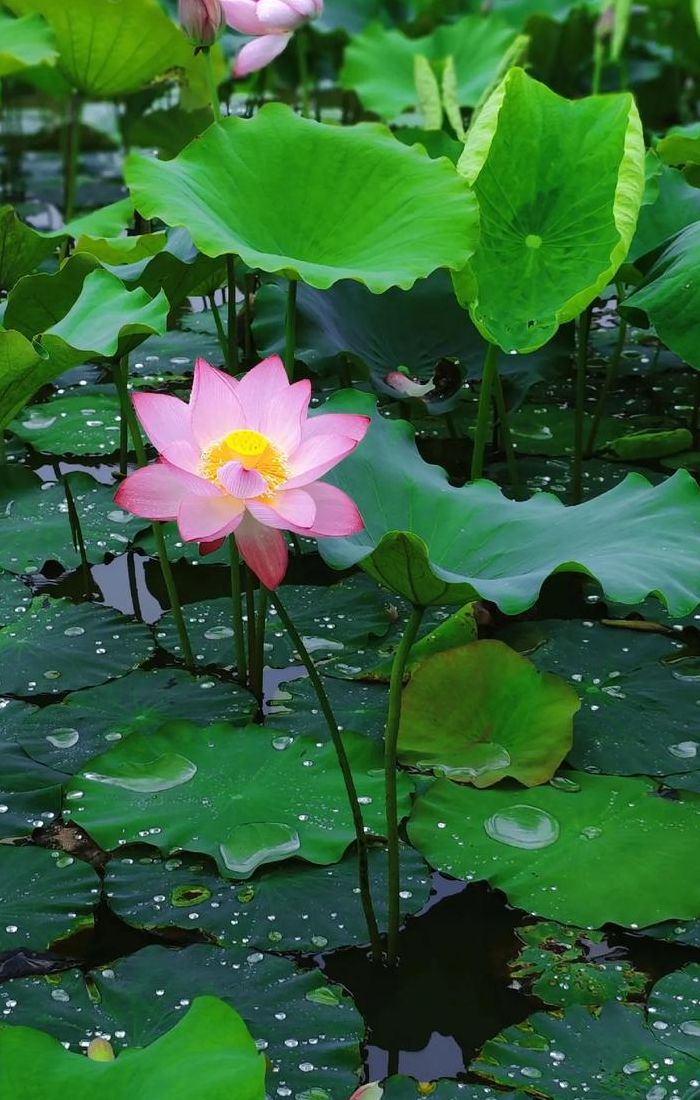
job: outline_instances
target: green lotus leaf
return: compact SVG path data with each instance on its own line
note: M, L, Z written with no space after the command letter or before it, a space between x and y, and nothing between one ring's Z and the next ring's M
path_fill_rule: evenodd
M82 824L100 845L109 849L146 838L165 853L188 849L212 856L225 878L246 878L263 864L293 857L324 864L338 860L355 837L345 793L332 745L304 737L282 739L281 747L274 730L251 726L239 729L224 725L212 725L204 736L200 727L184 722L172 723L153 733L135 732L92 761L70 782L67 795ZM382 749L359 734L345 734L347 751L358 783L360 796L367 799L365 821L373 832L384 829ZM407 777L400 777L400 813L407 813L411 784Z
M78 926L91 922L93 910L99 898L100 882L90 865L60 852L27 845L18 846L4 845L0 847L0 901L3 916L0 928L0 952L23 948L38 951L46 950L52 942L67 935Z
M674 1050L692 1056L700 1061L700 999L698 987L700 983L700 965L693 963L678 971L670 973L656 983L649 997L648 1008L651 1025L657 1031L659 1040Z
M203 1100L216 1100L233 1088L237 1100L265 1100L265 1062L237 1011L216 997L202 996L197 998L171 1030L144 1049L133 1049L126 1055L111 1061L96 1061L74 1052L66 1051L58 1040L34 1028L0 1025L0 1088L6 1096L24 1095L35 1100L50 1100L58 1091L77 1100L88 1100L103 1091L112 1100L130 1100L135 1094L144 1100L157 1100L166 1095L172 1100L189 1100L194 1095Z
M347 47L340 81L343 88L355 91L366 108L389 122L418 102L414 67L416 57L422 57L428 62L439 63L452 56L455 69L459 106L474 107L497 76L501 60L515 37L515 32L497 15L468 14L456 22L439 26L428 36L411 39L396 29L386 29L376 22L353 38Z
M61 808L61 787L65 780L65 776L33 760L14 742L10 725L13 712L22 705L4 700L0 713L3 725L0 745L0 839L21 837L30 834L57 816Z
M157 0L129 0L97 5L91 0L6 0L6 6L17 14L39 13L52 29L59 52L58 69L72 87L91 98L111 98L137 91L165 72L180 67L193 67L192 49L185 37L165 13ZM199 58L197 68L204 65L204 58Z
M574 689L557 677L539 672L530 662L498 640L483 640L430 656L415 669L403 694L399 739L399 757L402 763L448 776L458 782L473 783L477 788L489 787L508 776L529 787L548 781L565 757L573 741L573 717L580 705Z
M636 322L652 323L661 340L692 367L700 370L700 324L697 319L700 306L700 280L698 276L698 265L700 261L700 222L696 222L681 231L657 259L646 276L643 284L626 299L622 311Z
M172 307L176 307L190 295L214 292L226 279L225 262L213 260L197 251L187 230L180 228L166 232L164 245L153 256L127 263L123 261L107 268L128 286L140 285L149 294L155 297L160 290L164 291ZM175 334L180 343L183 338L182 331ZM221 350L217 344L217 355Z
M77 239L74 250L77 253L86 253L96 258L104 266L134 263L150 259L162 251L167 241L166 235L163 231L135 236L97 237L84 234Z
M325 686L335 717L342 729L360 733L381 744L385 729L388 697L385 685L367 683L345 678L363 672L359 663L363 658L350 654L348 660L336 663L324 662L320 669L327 674ZM329 736L328 727L318 706L317 694L306 676L289 681L285 680L274 689L267 702L269 716L276 729L291 736L302 733L321 741L327 741Z
M30 444L37 451L45 454L66 455L90 455L113 454L119 447L121 407L115 391L106 392L81 390L78 394L74 391L64 396L53 397L47 402L25 406L8 427L17 437Z
M413 1078L401 1075L388 1077L382 1084L382 1093L381 1100L418 1100L428 1094L433 1100L517 1100L517 1094L513 1092L499 1092L497 1096L490 1087L476 1084L470 1084L447 1079L441 1079L428 1085L424 1082L419 1082ZM368 1100L374 1100L370 1093ZM426 1093L426 1087L431 1091Z
M567 101L514 67L487 101L470 130L458 168L476 191L481 217L481 236L475 255L467 268L453 277L458 297L485 338L506 350L531 351L545 344L563 322L573 319L596 297L625 259L633 235L644 189L644 145L641 125L633 98L628 93Z
M550 1100L560 1097L564 1088L573 1096L589 1095L596 1100L662 1100L666 1097L692 1100L697 1094L697 1080L700 1075L700 1061L688 1056L676 1057L669 1063L666 1059L669 1052L661 1041L661 1036L646 1019L642 1007L608 1003L595 1015L579 1004L571 1007L561 1017L538 1012L522 1023L507 1029L485 1044L470 1069L489 1080L511 1087L516 1082L519 1096L524 1091Z
M12 206L5 205L0 208L0 290L9 291L20 278L32 272L54 252L56 246L53 240L43 236L21 221ZM3 24L0 15L0 34Z
M681 230L700 219L700 190L690 185L679 171L661 164L657 182L658 192L651 202L642 205L636 231L629 251L628 260L634 262L656 250Z
M656 142L655 150L662 163L672 166L693 165L700 165L700 124L692 123L688 125L671 127L664 136Z
M46 360L39 355L31 342L25 335L17 331L0 329L0 432L10 423L13 417L45 382L47 365Z
M0 12L0 79L25 68L41 65L52 65L56 63L57 54L54 36L50 28L40 16L35 15L17 19L8 17Z
M695 917L700 907L700 883L687 872L700 839L700 797L688 793L675 802L656 795L654 783L646 779L599 776L581 772L566 772L580 790L563 789L548 785L521 791L494 789L480 791L440 778L416 803L409 825L409 838L431 865L460 879L485 880L506 893L511 904L547 918L584 927L598 927L608 922L639 928L665 919ZM663 892L654 888L662 880ZM645 848L640 859L639 844Z
M0 627L15 621L22 616L31 600L31 594L29 588L10 572L0 572Z
M424 153L401 144L384 128L370 124L341 128L323 125L300 117L281 104L269 104L252 119L230 118L212 127L174 159L164 162L132 154L125 162L125 176L135 204L144 217L158 217L171 226L186 226L199 250L210 258L235 253L249 266L299 279L324 290L341 279L356 279L378 294L395 285L406 289L439 267L461 268L472 253L477 230L476 202L470 189L448 162L430 160ZM303 162L309 169L303 173L290 173L290 164ZM391 180L391 186L378 188L377 179Z
M693 479L682 470L656 487L638 474L630 474L617 487L576 507L565 507L556 496L540 492L524 503L508 500L494 484L482 480L460 488L451 487L442 468L425 463L417 453L412 429L404 422L382 418L367 395L343 393L323 405L324 411L354 411L373 416L370 428L359 448L327 477L349 493L357 503L365 523L364 531L350 537L320 540L318 549L332 568L348 568L358 563L382 584L417 604L466 602L477 597L495 602L508 615L518 614L534 604L544 580L553 573L575 571L595 576L611 599L638 604L652 591L677 615L689 614L700 600L700 582L698 576L700 494Z

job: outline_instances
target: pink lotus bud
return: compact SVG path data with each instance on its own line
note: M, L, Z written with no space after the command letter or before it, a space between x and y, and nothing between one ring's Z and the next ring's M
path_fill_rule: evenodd
M350 1100L381 1100L383 1093L383 1089L379 1083L373 1082L362 1086L351 1095Z
M197 47L208 48L216 41L226 24L225 16L220 0L178 0L178 16L183 30L192 43Z
M419 383L399 371L394 371L388 373L385 377L385 383L402 395L410 397L422 397L436 389L432 381L424 384Z

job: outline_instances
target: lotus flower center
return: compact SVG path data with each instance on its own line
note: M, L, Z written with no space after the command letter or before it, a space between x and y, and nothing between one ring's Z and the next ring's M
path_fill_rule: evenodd
M289 474L283 454L264 435L252 429L237 429L212 445L202 454L201 472L202 476L218 484L218 470L228 462L237 461L247 470L257 469L267 483L267 495L273 493L284 483Z

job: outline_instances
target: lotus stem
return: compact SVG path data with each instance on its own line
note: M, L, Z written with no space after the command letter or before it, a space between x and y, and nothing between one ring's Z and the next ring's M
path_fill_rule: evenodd
M483 477L484 458L490 423L492 392L494 388L494 377L497 373L497 356L498 350L496 345L489 343L487 349L483 368L471 469L471 481Z
M288 291L285 330L285 366L289 380L293 381L294 375L297 317L297 279L291 278L288 284Z
M229 343L224 328L214 294L209 296L209 301L212 314L217 332L217 336L222 354L224 366L229 368Z
M73 544L75 549L79 554L83 571L85 575L86 581L89 574L89 563L82 531L79 514L76 507L69 481L69 476L65 475L63 479L63 485Z
M574 437L574 454L572 484L573 502L580 503L583 491L583 447L587 350L588 337L590 326L590 307L580 314L577 320L578 343L577 351Z
M299 76L302 97L301 110L302 117L309 118L311 113L309 82L307 46L307 41L305 29L301 28L295 35L296 42Z
M269 601L269 591L262 585L259 590L255 627L255 660L254 664L255 678L250 688L262 706L263 701L264 661L265 631Z
M82 108L82 102L80 96L76 93L71 96L68 104L65 153L64 184L64 222L68 222L74 217L77 188L77 175L80 147L80 131Z
M593 51L593 70L591 92L594 96L600 94L602 73L604 61L604 47L602 39L596 34Z
M215 123L220 123L222 120L221 106L214 72L213 61L210 47L207 47L202 50L205 56L205 65L210 98Z
M400 868L397 784L397 747L401 713L403 681L408 657L424 615L424 607L414 606L393 661L390 681L388 711L385 733L385 789L386 827L388 842L388 928L386 958L390 966L397 963L400 917Z
M245 583L246 613L248 660L248 680L249 684L255 680L255 659L256 655L255 636L255 607L252 572L245 564L243 568Z
M372 902L369 872L367 838L353 774L338 725L320 675L297 630L277 592L269 592L269 598L308 673L331 737L343 779L352 815L357 847L359 887L373 958L378 962L381 956L381 945L378 926Z
M247 676L245 638L242 609L241 564L234 536L230 535L228 540L230 563L231 592L234 634L234 656L238 680L244 685L246 682Z
M604 413L607 399L616 379L621 357L625 344L627 329L627 322L621 318L619 326L618 334L614 350L607 365L605 379L597 402L584 453L586 457L590 457L594 452L597 435L602 417Z
M522 495L522 487L518 469L516 452L511 433L509 413L506 405L503 387L499 372L496 370L494 376L494 386L495 404L498 417L503 448L505 452L510 484L516 499L520 499Z
M169 561L161 522L152 522L152 529L163 578L178 636L185 665L192 672L195 667L195 662L171 566ZM126 417L138 465L144 467L147 463L146 451L134 409L128 393L128 359L124 356L119 369L115 371L122 413Z
M236 294L235 259L234 255L228 255L226 260L227 268L227 308L228 350L227 363L229 371L234 374L238 373L239 365L238 332Z
M698 427L700 420L700 373L696 372L694 382L694 400L689 423L689 428L693 437L693 446L695 446L695 441L697 437Z

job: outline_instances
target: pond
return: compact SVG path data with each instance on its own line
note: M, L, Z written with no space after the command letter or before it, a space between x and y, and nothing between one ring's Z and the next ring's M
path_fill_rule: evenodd
M529 1098L700 1100L700 283L699 14L689 0L631 6L616 0L179 0L0 0L0 1096L159 1100L163 1095L211 1100L481 1100Z

